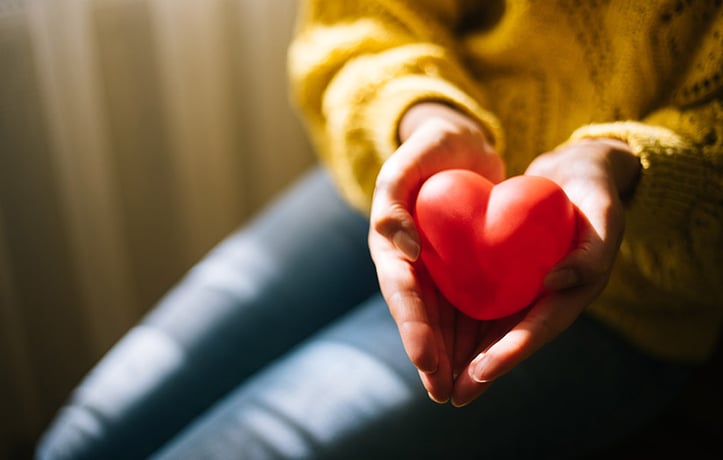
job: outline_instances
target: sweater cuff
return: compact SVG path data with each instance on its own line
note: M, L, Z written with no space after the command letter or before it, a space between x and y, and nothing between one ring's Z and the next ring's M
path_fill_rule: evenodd
M392 152L399 147L398 130L401 120L407 111L416 104L424 102L438 102L452 107L464 113L482 126L491 137L488 141L501 153L504 149L504 136L499 122L495 116L481 107L476 100L457 87L443 80L423 75L409 75L389 82L380 89L375 100L366 107L367 115L372 127L373 136L377 152Z
M678 225L687 219L692 206L704 192L700 177L705 177L706 165L695 152L692 146L676 133L666 128L637 122L616 122L605 124L595 124L582 127L573 133L569 141L596 138L611 138L625 141L630 147L632 152L640 158L642 169L640 179L636 187L634 196L630 206L635 211L629 214L632 219L630 225L642 227L653 232L660 229L660 225Z
M377 89L372 99L366 101L359 116L362 126L358 127L365 131L372 151L376 157L376 161L379 166L400 147L398 128L405 113L414 105L423 102L439 102L455 108L479 123L491 137L489 140L499 153L503 151L505 142L501 125L495 116L482 108L476 100L458 87L441 79L426 75L409 75L393 79ZM356 178L361 188L347 197L357 208L368 209L378 168L369 168L369 165L356 165L351 167L358 172L366 170L373 173L374 177ZM360 152L358 156L349 151L352 163L354 157L361 159L367 157ZM347 146L354 146L355 142L348 142Z

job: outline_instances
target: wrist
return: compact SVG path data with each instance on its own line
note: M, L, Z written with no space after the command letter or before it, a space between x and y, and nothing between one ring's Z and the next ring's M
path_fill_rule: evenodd
M484 127L479 123L459 110L440 102L426 101L428 102L420 102L412 106L405 112L400 121L398 129L398 136L400 143L404 142L418 129L425 124L436 120L439 122L447 123L457 129L465 130L475 134L481 137L483 142L489 145L493 145L490 141L492 138Z
M573 155L568 159L573 160L580 155L586 156L600 167L615 188L620 199L624 201L632 196L638 181L641 169L641 162L626 142L613 138L585 138L569 144L570 149L564 149L560 152Z
M607 159L611 174L616 185L621 199L629 198L633 193L637 185L642 167L640 161L639 157L635 155L629 145L625 142L621 140L612 138L601 138L596 141L603 143L607 148Z

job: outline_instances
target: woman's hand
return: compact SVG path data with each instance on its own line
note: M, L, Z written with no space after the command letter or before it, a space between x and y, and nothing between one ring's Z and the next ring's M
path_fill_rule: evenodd
M398 326L405 349L412 363L419 369L421 380L433 400L440 402L448 401L453 389L453 373L458 372L468 361L473 344L467 344L468 351L464 359L455 358L454 352L466 347L455 343L458 337L466 336L455 332L464 326L457 324L460 315L439 295L420 264L416 263L420 250L420 240L411 213L414 199L421 184L434 173L447 169L462 168L476 171L495 183L504 179L504 164L491 145L488 135L481 126L470 118L450 107L436 103L421 103L406 112L399 129L401 146L384 164L378 176L371 209L369 240L370 252L375 263L382 293Z
M546 177L560 184L579 211L579 228L576 248L547 275L544 285L549 292L518 317L509 319L508 330L497 330L497 336L483 334L479 341L479 352L455 383L452 400L459 406L472 401L487 389L491 382L506 373L569 327L579 315L600 293L607 283L623 236L624 222L623 199L633 192L640 170L640 163L624 142L610 139L576 141L556 151L540 155L529 166L525 174Z
M418 261L420 242L411 213L414 199L421 183L435 173L445 169L460 168L474 170L496 183L504 179L504 164L489 142L487 133L471 119L449 107L439 104L419 104L409 110L400 126L401 147L381 168L372 204L369 245L376 267L382 293L398 326L407 354L419 371L422 382L433 400L443 402L449 399L457 406L465 405L483 393L489 385L569 327L586 306L596 298L607 283L623 234L623 198L633 191L641 166L625 143L610 139L580 141L539 156L529 167L526 174L544 176L561 185L580 212L579 240L574 250L547 275L545 285L550 293L519 314L494 321L476 321L460 313L445 300Z

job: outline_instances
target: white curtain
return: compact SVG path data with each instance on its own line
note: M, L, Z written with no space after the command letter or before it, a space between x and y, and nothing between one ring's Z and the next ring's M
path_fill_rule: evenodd
M0 423L0 455L28 446L82 375L196 260L314 161L299 122L288 104L285 69L286 48L292 31L297 2L291 0L0 0L0 413L6 414Z

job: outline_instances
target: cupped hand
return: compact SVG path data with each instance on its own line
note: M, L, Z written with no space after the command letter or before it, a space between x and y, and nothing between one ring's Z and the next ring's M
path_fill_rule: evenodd
M455 382L452 397L454 405L464 405L472 401L485 391L494 380L508 372L570 326L586 307L601 293L608 281L623 236L624 226L623 200L633 192L640 170L640 163L624 142L610 139L577 141L555 151L540 155L529 166L525 174L543 176L557 182L565 191L578 210L578 241L569 255L550 271L545 280L546 294L524 311L496 326L492 333L481 332L474 358Z
M487 132L472 119L452 108L438 103L421 103L408 110L399 127L400 147L383 165L377 178L370 216L369 248L376 267L381 290L399 330L407 354L419 371L421 379L431 398L438 402L448 401L452 393L454 373L462 368L455 362L466 362L475 344L458 345L459 338L469 335L456 333L461 329L473 329L477 326L469 320L465 321L440 295L417 259L420 252L420 240L411 212L413 201L419 188L424 181L437 172L447 169L461 168L476 171L495 183L504 179L504 164L492 146ZM463 361L455 357L455 350L469 348Z

